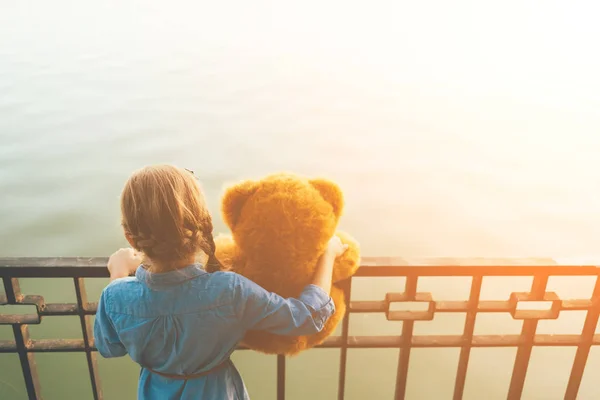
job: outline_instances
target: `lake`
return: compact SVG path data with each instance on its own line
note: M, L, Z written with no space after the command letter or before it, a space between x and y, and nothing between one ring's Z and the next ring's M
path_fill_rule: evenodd
M225 185L281 170L331 178L342 187L347 202L341 226L360 242L365 256L549 257L597 256L600 233L600 75L600 52L594 51L600 32L595 4L551 2L492 5L469 2L380 2L360 5L337 2L173 2L109 1L96 4L59 0L48 2L8 2L0 5L0 256L106 256L126 244L120 232L118 199L130 171L151 163L172 163L194 170L201 180L215 221L215 233L226 231L218 210ZM398 350L349 350L347 399L392 399ZM288 399L334 399L336 392L339 350L312 350L288 361ZM451 399L459 349L417 349L412 353L407 399ZM516 349L473 349L464 399L504 399L506 395ZM37 354L45 399L89 398L89 383L83 354ZM523 399L561 399L575 350L571 348L534 348ZM240 351L234 357L254 399L275 399L275 358ZM139 368L125 358L99 361L106 399L134 399ZM26 399L16 355L0 354L0 399ZM75 302L70 281L29 280L21 282L25 293L44 295L48 302ZM33 338L81 338L77 317L53 317L31 328ZM350 334L399 334L402 325L376 314L352 317ZM449 315L416 324L416 333L461 333L465 315ZM431 291L436 298L459 299L468 297L468 282L449 283L423 281L418 289ZM506 316L477 320L476 333L519 333L521 324ZM483 298L505 299L511 291L528 290L528 279L502 279L484 289ZM355 298L381 300L386 291L402 289L399 281L357 283ZM594 374L600 370L600 353L593 348L579 398L600 399ZM573 312L552 323L540 324L540 332L578 333L584 316ZM591 289L590 281L566 280L551 283L561 297L586 297ZM107 280L88 281L91 298L97 297ZM0 339L13 338L9 327L0 325Z

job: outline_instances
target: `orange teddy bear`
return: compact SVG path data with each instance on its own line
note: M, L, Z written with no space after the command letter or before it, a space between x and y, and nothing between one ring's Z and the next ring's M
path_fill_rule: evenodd
M248 347L263 353L293 355L319 344L332 334L345 315L346 307L344 293L337 283L352 276L359 267L359 245L349 235L336 231L343 207L343 196L339 187L332 182L322 179L308 179L296 175L283 173L269 176L259 181L245 181L227 189L222 201L222 212L224 220L231 230L232 235L221 235L215 238L217 257L226 269L241 274L268 290L285 297L297 297L313 277L318 259L326 247L329 238L336 234L349 246L345 254L338 258L334 266L333 283L330 294L335 304L336 311L318 334L307 336L283 336L260 331L249 331L242 342Z

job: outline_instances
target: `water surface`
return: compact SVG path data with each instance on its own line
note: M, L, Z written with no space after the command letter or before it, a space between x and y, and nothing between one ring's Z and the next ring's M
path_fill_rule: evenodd
M125 243L120 234L118 195L131 170L150 163L169 162L194 170L201 178L217 231L226 231L219 214L220 195L226 184L283 170L333 179L343 188L347 201L341 227L359 239L365 255L404 256L585 256L597 254L600 231L600 176L599 53L594 51L600 32L593 3L507 3L494 7L468 2L382 2L360 6L339 2L303 2L294 6L268 2L106 2L94 5L60 0L49 2L15 2L0 5L0 256L106 256ZM392 399L398 350L350 350L347 399ZM335 399L339 350L314 350L288 361L288 399ZM408 399L451 399L459 349L416 349L411 356ZM505 399L516 349L477 349L472 352L465 399ZM83 354L41 354L36 357L46 399L90 398ZM575 349L535 348L523 399L561 399ZM254 399L275 399L275 359L242 351L235 357ZM99 361L106 399L134 399L138 368L125 359ZM16 356L1 354L0 359L0 399L26 399ZM69 280L41 281L22 280L24 291L44 295L49 302L75 301ZM55 317L32 329L33 338L81 337L76 317ZM372 314L351 319L351 334L398 334L402 325ZM459 299L468 296L468 280L422 281L418 290L431 290L436 298ZM464 315L438 315L433 322L417 322L416 333L461 333ZM356 283L356 299L382 299L385 292L402 290L401 279ZM477 320L476 333L518 333L521 325L506 316L482 316ZM508 279L485 284L484 297L503 300L514 290L528 290L528 279ZM556 322L539 324L542 332L579 333L584 316L573 312ZM600 355L593 348L580 399L600 398L594 376L600 367ZM590 281L572 280L550 283L564 297L589 297ZM88 281L91 298L97 296L106 281ZM0 338L12 338L10 327L0 327Z

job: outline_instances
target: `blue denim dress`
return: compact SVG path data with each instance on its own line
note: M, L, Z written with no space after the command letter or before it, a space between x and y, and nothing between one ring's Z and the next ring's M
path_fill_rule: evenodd
M320 331L334 311L334 302L319 286L308 285L297 299L287 299L266 290L240 275L230 272L206 273L198 263L181 269L164 273L151 273L139 266L134 277L118 279L112 282L103 290L98 306L94 328L95 346L103 357L119 357L127 354L142 367L138 387L138 399L160 400L191 399L227 400L250 399L243 381L229 357L248 330L263 330L282 335L308 335ZM224 363L223 367L207 375L187 380L168 378L158 374L183 375L198 374L212 369Z

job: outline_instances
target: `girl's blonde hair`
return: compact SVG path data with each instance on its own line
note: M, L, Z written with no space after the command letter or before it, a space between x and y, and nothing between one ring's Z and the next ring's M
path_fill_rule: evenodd
M213 229L211 217L206 207L202 192L193 172L169 165L157 165L143 168L133 173L126 183L121 198L122 225L126 233L130 238L135 249L144 253L147 258L159 264L162 269L170 269L173 264L197 254L200 249L208 256L207 266L220 268L220 264L215 255L215 246L212 233Z

